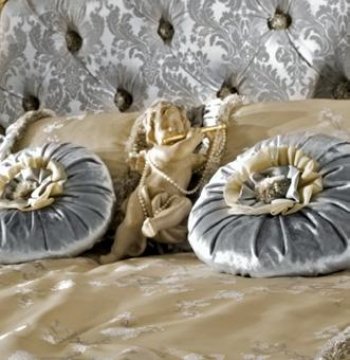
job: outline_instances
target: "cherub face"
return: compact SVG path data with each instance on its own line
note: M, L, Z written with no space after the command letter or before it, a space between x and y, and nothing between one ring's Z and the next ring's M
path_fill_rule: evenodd
M161 103L156 106L150 110L147 121L148 132L148 141L161 145L165 139L173 136L180 135L186 135L187 132L190 126L189 122L182 109L172 104L167 104Z
M155 123L154 130L155 139L157 144L162 144L164 140L172 136L185 134L187 129L185 127L180 110L176 107L172 107L165 110L162 115L162 120Z

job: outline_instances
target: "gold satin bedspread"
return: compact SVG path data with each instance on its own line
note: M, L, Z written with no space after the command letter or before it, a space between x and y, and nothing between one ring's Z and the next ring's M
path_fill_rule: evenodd
M333 275L316 278L287 278L253 279L218 273L202 263L192 254L172 255L136 258L100 267L92 258L83 258L39 261L25 264L0 267L0 359L18 360L53 359L156 360L160 359L207 360L277 360L339 359L335 357L325 357L316 355L327 351L337 338L343 339L339 348L350 354L346 336L350 322L350 272L341 272Z

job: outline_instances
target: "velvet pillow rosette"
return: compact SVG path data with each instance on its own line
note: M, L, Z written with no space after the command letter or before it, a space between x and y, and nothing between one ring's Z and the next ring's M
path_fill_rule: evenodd
M35 147L27 147L21 150L13 152L15 142L25 131L28 125L53 114L48 110L41 110L37 112L28 112L20 118L6 130L6 134L0 138L0 263L6 264L15 263L51 257L61 257L77 255L90 248L97 242L101 240L109 227L113 214L115 202L115 195L110 174L106 166L99 157L84 147L67 143L51 142Z
M307 133L296 133L288 135L282 135L263 141L246 151L234 161L220 168L203 190L190 215L189 222L189 241L199 258L220 271L257 277L291 275L312 275L324 274L348 268L350 261L350 224L349 220L350 206L350 142L326 135Z

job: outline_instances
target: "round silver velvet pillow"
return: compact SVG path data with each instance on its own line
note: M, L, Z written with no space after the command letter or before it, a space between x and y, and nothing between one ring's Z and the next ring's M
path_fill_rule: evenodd
M76 255L90 248L103 237L110 222L115 201L111 178L106 167L96 155L82 147L66 143L49 143L40 148L24 150L10 156L0 164L0 237L0 263L7 264L28 261L41 258L71 256Z
M350 142L324 135L300 133L280 136L261 142L241 155L234 161L220 168L203 190L190 215L189 222L189 242L199 258L220 271L256 277L292 275L303 275L312 276L350 268Z

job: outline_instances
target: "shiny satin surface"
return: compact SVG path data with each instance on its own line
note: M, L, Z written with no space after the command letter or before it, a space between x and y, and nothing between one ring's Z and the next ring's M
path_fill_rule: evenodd
M27 149L22 151L27 155L38 156L44 159L55 161L63 167L67 179L63 185L63 194L58 196L52 204L44 208L25 212L12 209L0 209L0 263L8 264L49 257L74 256L92 247L96 242L100 240L106 231L111 219L115 198L111 179L107 168L97 156L83 147L70 144L54 143L49 143L37 149ZM11 157L20 156L21 152Z
M349 339L350 313L350 272L344 272L329 276L316 278L291 278L249 279L216 272L198 260L193 253L137 258L100 266L93 260L87 258L43 260L25 264L0 267L0 348L1 360L52 360L57 359L92 360L266 360L336 360L348 358L330 357L331 349L346 352L342 348Z
M197 256L208 264L221 271L257 277L291 275L305 275L312 276L349 268L350 260L350 224L349 220L350 204L350 142L325 135L302 133L296 133L291 135L281 135L261 142L241 155L237 160L222 167L205 187L193 208L189 220L189 240ZM236 170L237 163L247 161L264 147L280 147L283 146L294 146L318 163L318 172L322 178L323 190L312 198L309 205L293 214L272 216L268 214L256 216L246 215L232 215L223 195L224 186Z

